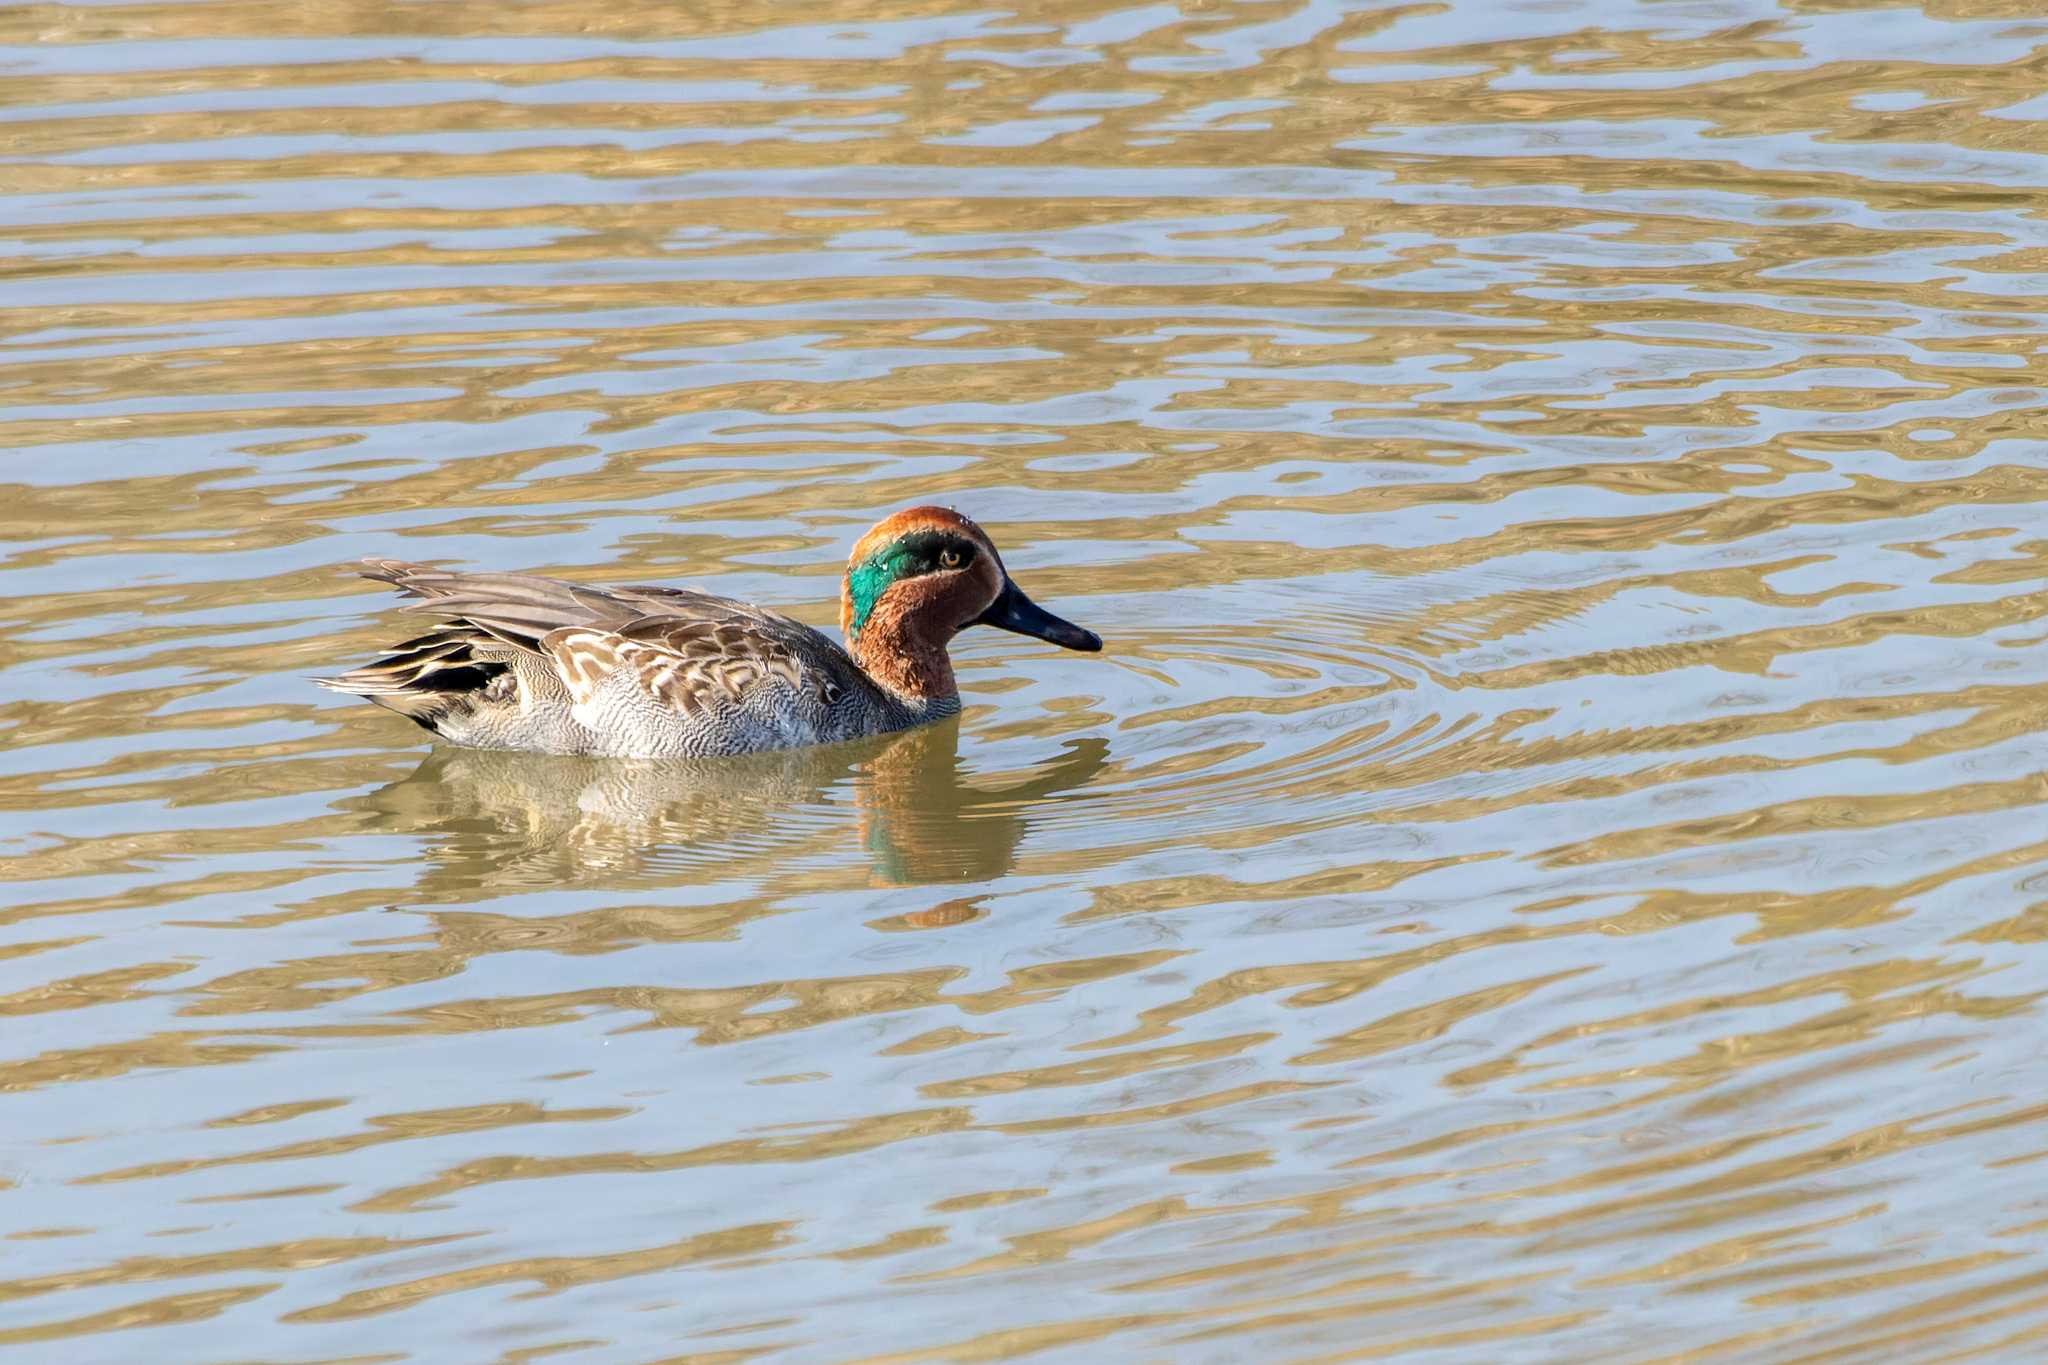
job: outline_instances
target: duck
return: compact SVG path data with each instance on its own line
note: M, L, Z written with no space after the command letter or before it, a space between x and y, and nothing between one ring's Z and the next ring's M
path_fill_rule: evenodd
M947 646L965 628L984 624L1085 653L1102 649L1100 637L1041 608L1011 579L991 538L972 519L950 508L917 505L883 519L854 543L841 584L840 621L844 647L822 632L769 608L690 589L642 586L601 588L538 575L450 570L385 558L364 559L360 573L415 599L401 609L441 615L436 628L389 647L375 661L315 683L388 709L458 746L563 755L651 759L720 757L841 742L900 731L959 714L960 698Z

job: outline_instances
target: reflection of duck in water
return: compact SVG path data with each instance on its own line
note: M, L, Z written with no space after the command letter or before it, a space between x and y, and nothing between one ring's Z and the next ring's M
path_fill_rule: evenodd
M408 607L450 617L440 628L396 646L377 662L321 682L332 689L363 696L460 745L567 755L680 758L755 753L891 733L957 713L960 705L947 645L961 629L984 623L1088 652L1101 649L1099 637L1038 608L1010 579L992 542L976 523L946 508L915 507L886 518L855 544L842 586L841 623L849 648L778 612L694 591L638 587L607 590L528 575L444 571L390 560L369 560L366 574L423 600Z
M1108 742L1096 736L1070 741L1059 755L1003 780L974 780L957 755L958 725L951 722L909 733L876 754L853 783L865 842L877 874L895 883L984 880L1006 873L1033 818L1033 806L1081 789L1093 781L1107 762Z
M970 776L958 759L958 724L948 722L873 741L720 759L595 760L437 747L410 776L345 804L373 816L376 828L426 836L432 865L418 886L427 899L468 899L481 888L571 887L647 880L688 881L693 868L719 880L762 873L806 855L828 856L845 849L849 803L875 872L888 882L909 883L987 879L1007 870L1040 801L1086 786L1105 765L1108 745L1097 737L1070 742L1060 755L1025 772L1000 779Z

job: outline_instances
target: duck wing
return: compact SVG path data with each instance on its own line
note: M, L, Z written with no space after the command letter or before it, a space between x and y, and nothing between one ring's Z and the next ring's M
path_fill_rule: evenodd
M534 575L440 570L393 560L366 560L364 576L389 583L418 600L404 609L441 614L545 661L567 690L578 718L603 706L622 684L660 706L688 717L739 706L756 690L767 689L790 699L809 692L827 706L858 677L858 670L837 644L818 631L780 613L738 600L685 589L646 587L602 588Z
M842 692L849 665L836 645L801 623L724 599L708 598L707 603L744 608L743 612L714 615L650 614L614 627L565 626L542 637L541 645L574 700L579 720L586 709L601 706L604 693L628 678L634 692L685 717L741 707L757 691L777 693L792 703L807 695L829 706Z

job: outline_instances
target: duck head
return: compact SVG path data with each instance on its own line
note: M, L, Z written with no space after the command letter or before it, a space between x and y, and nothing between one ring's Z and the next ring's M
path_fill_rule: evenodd
M910 697L949 697L957 692L946 648L954 635L971 625L990 625L1080 651L1099 651L1099 637L1038 607L1010 578L994 545L976 522L950 509L924 505L896 513L873 527L853 546L842 588L841 626L855 660L882 685Z

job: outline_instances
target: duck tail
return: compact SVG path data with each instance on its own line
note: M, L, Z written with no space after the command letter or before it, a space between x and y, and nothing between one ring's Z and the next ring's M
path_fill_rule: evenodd
M458 628L433 632L392 647L377 661L332 677L317 677L311 680L325 689L363 698L403 716L429 730L441 734L443 723L455 714L466 715L502 685L497 681L511 671L509 663L479 658L471 648L473 637Z

